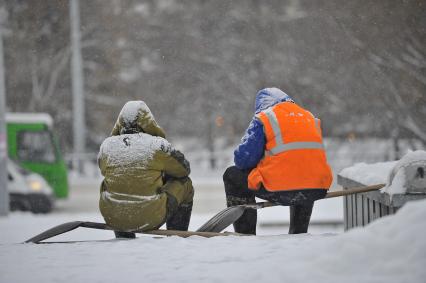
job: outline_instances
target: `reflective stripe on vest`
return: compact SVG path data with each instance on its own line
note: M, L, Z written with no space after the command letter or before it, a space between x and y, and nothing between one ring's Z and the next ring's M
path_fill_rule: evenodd
M283 152L291 150L304 149L319 149L323 150L324 148L323 144L319 142L298 142L284 143L283 138L279 124L275 114L271 107L264 111L272 127L273 132L275 137L276 146L270 150L265 152L266 156L276 155ZM318 131L320 131L319 121L315 117L315 124Z
M286 151L300 149L324 149L324 147L322 143L314 142L291 142L293 143L282 144L277 146L273 148L269 151L267 151L267 155L275 155Z
M272 127L273 131L276 141L276 145L278 146L283 144L282 136L280 126L278 123L278 120L272 108L273 107L271 107L264 111L264 112L268 118L269 121Z

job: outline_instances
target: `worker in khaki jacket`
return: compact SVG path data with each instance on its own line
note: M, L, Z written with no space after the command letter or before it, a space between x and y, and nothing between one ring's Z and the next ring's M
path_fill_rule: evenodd
M166 223L167 229L187 231L190 220L194 190L189 176L190 166L184 155L175 149L165 138L165 133L157 124L150 110L143 101L130 101L124 105L113 128L111 135L102 143L98 157L98 162L101 172L104 177L101 187L99 204L100 210L107 224L117 230L116 237L135 237L134 233L128 233L133 230L141 230L146 231L156 229Z
M313 114L299 106L284 92L276 88L268 88L260 90L256 97L255 114L240 144L234 153L235 166L228 167L223 176L228 207L236 205L255 203L255 197L290 207L290 224L289 233L303 233L307 232L314 201L325 197L332 182L332 172L326 158L322 137L320 121ZM253 209L247 209L239 220L234 223L235 232L250 234L256 234L257 211Z

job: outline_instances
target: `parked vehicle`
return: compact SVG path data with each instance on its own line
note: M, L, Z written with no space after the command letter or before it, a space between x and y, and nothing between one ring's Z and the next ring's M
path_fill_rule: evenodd
M43 177L38 174L26 170L13 162L14 161L9 160L7 165L8 177L8 187L10 199L10 210L13 211L15 210L30 211L34 213L48 213L53 209L55 200L53 190L44 179Z
M9 157L24 168L32 172L37 173L44 177L45 179L53 189L56 198L66 198L68 195L68 190L67 169L63 158L60 151L59 146L53 133L53 121L50 115L45 113L6 113L8 153Z

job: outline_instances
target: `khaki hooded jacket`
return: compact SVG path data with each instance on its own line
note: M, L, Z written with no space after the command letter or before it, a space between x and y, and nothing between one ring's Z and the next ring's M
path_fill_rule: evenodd
M190 166L183 154L173 148L171 144L166 140L164 131L159 127L147 105L142 101L129 101L123 108L113 128L111 135L102 143L98 157L98 163L104 179L101 185L101 194L99 203L100 211L108 225L121 231L140 230L149 230L156 229L166 221L167 213L167 188L172 186L165 186L164 177L181 178L185 179L190 173ZM181 188L192 190L190 182ZM178 191L182 189L175 186L172 190ZM177 196L178 203L184 201ZM181 184L186 182L175 182Z

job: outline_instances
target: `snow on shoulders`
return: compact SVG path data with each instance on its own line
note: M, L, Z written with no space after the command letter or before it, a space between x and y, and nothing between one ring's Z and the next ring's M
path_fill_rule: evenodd
M147 162L152 159L156 151L161 150L166 150L171 146L169 142L163 138L149 135L144 133L138 133L136 134L128 134L108 137L101 145L99 154L99 158L107 157L109 165L119 165L132 164L136 162Z

